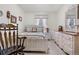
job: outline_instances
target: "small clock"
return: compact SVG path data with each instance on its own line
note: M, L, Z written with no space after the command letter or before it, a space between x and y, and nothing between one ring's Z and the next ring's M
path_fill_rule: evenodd
M3 14L2 10L1 9L0 12L0 18Z

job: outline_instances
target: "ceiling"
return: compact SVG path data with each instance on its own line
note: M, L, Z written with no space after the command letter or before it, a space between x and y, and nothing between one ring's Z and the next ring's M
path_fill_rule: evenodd
M62 4L19 4L19 5L24 11L25 12L56 12L64 5Z

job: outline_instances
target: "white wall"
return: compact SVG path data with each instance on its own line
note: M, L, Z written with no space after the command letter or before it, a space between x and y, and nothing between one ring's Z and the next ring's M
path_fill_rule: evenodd
M27 25L34 25L35 21L36 22L34 18L35 14L36 13L25 13L25 18L24 23L25 27Z
M56 12L54 13L50 13L48 16L48 22L47 20L48 24L48 27L52 30L57 30L58 19L57 18L57 13Z
M23 20L22 22L18 21L18 16L22 16L24 21L24 13L22 9L17 5L13 4L2 4L4 5L0 4L0 10L4 11L3 12L3 16L1 17L0 18L0 23L9 23L9 21L6 16L6 12L9 11L10 11L11 14L17 17L17 22L19 25L19 32L22 32L23 28Z

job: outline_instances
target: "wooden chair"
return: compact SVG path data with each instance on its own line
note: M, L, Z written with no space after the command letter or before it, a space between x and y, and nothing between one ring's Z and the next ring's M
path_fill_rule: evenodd
M16 54L21 53L19 54L24 54L23 51L24 47L25 49L24 44L24 39L25 41L26 37L18 37L18 23L17 26L10 24L0 24L0 54L3 55L7 55Z

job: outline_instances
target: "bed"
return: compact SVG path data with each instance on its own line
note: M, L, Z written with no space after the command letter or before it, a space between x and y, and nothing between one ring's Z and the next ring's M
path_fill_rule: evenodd
M21 35L27 36L28 39L36 39L34 38L39 39L46 39L45 35L46 37L45 33L39 32L25 32L21 33Z
M21 35L23 35L27 37L26 41L25 39L25 44L24 44L26 48L25 47L25 51L38 51L48 53L48 41L47 37L46 32L45 32L43 27L39 27L35 26L37 27L33 26L35 27L31 26L33 27L26 27L26 31L20 34ZM29 29L27 31L27 28L31 28Z

